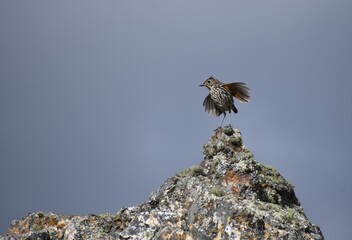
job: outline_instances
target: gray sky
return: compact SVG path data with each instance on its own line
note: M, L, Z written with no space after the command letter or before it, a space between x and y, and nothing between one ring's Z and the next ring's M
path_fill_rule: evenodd
M349 238L352 194L351 184L352 86L352 2L339 0L282 1L44 1L0 1L0 187L1 191L0 218L0 233L5 232L11 221L40 210L64 214L115 213L122 207L136 205L146 200L165 180L185 168L199 163L202 158L202 147L222 119L206 115L201 105L208 91L198 87L210 74L225 82L244 81L251 88L252 100L249 104L236 104L239 113L232 117L232 124L242 131L245 145L253 152L258 161L275 167L296 187L295 191L309 219L320 226L327 239L345 239Z

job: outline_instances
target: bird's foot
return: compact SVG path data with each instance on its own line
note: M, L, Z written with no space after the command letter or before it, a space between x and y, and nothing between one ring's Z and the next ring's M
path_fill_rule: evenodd
M217 131L222 129L222 127L220 126L218 127L213 131Z

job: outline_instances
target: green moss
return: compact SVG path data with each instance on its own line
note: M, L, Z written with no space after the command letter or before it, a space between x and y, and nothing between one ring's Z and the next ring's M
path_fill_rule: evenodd
M282 219L286 222L291 222L289 223L295 222L296 219L295 214L295 210L291 208L290 208L286 210L282 217Z
M216 235L218 233L218 229L215 227L214 226L211 230L211 233L212 235Z
M236 146L241 146L242 144L242 138L240 137L230 137L228 141L233 145Z
M229 126L230 127L225 127L223 130L224 134L228 135L226 136L231 136L234 132L232 128Z
M37 232L42 230L43 228L43 226L38 224L33 224L32 229L32 231Z
M279 205L270 203L266 203L264 209L262 210L269 212L271 216L276 216L277 219L283 222L290 223L299 223L299 219L296 214L296 210L293 208L284 208Z
M235 157L231 157L229 160L230 163L233 164L238 162L238 159Z
M196 177L202 175L204 175L204 172L202 167L198 166L191 166L191 167L180 172L180 175L183 176L189 176Z
M211 158L216 155L217 152L216 151L213 147L207 146L209 147L204 147L204 149L203 153L206 158Z
M253 153L248 150L245 150L243 154L242 159L245 160L252 159L254 157Z
M218 172L217 167L217 166L220 162L220 160L218 159L213 159L211 165L210 169L212 174L215 175L216 178L220 178L222 176L220 172Z
M287 186L289 191L293 191L294 187L294 186L291 182L287 181L286 182L286 186Z
M41 211L37 213L37 215L39 218L43 218L45 216L44 212Z
M216 153L220 152L224 152L226 149L226 145L222 142L218 142L216 146Z
M225 192L221 187L215 186L210 189L209 190L210 193L218 197L224 196L225 194Z
M259 205L258 204L258 208L261 210L268 211L266 212L271 212L273 211L278 212L282 210L282 207L280 205L272 203L264 203Z
M286 181L276 169L270 166L267 166L260 164L259 165L262 170L262 176L266 181L267 182L277 186L279 185L280 188L284 187L285 188L289 191L292 191L294 187L290 182Z

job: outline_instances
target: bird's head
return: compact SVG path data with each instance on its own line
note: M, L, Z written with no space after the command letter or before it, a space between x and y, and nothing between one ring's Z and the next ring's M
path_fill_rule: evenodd
M208 87L206 88L211 89L213 86L221 84L221 82L213 77L212 76L210 77L203 82L204 83L199 86L202 87Z

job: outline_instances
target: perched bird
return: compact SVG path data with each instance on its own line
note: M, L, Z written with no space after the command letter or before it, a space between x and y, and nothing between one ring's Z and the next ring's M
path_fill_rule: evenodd
M226 116L226 111L228 111L230 115L229 119L229 123L231 126L231 109L235 113L239 112L238 111L234 104L234 100L233 97L237 98L241 102L248 102L250 98L249 91L250 90L245 83L240 82L230 83L223 83L211 76L207 79L199 86L203 87L207 87L209 90L209 95L204 99L203 106L205 107L205 111L212 115L217 116L224 114L224 116L219 126L220 128Z

